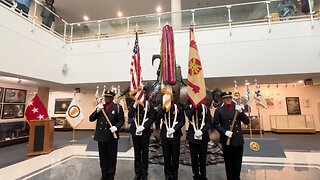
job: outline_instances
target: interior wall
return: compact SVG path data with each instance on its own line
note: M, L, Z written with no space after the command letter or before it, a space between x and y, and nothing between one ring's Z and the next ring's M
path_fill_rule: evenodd
M75 129L94 129L96 124L95 122L91 122L89 121L89 117L91 114L95 109L93 105L95 94L95 92L91 91L93 92L84 92L78 93L76 94L78 101L79 99L79 104L83 111L84 115L84 119L83 122ZM73 98L75 94L71 91L67 92L57 91L51 91L49 94L48 114L51 118L54 117L65 117L65 114L54 114L55 104L55 99L64 98Z
M312 115L314 119L315 126L317 131L320 131L320 86L310 86L306 87L300 86L293 87L292 85L285 87L283 85L278 87L278 88L273 85L268 88L267 85L262 85L260 89L262 93L265 98L273 98L274 106L275 107L267 109L260 107L261 119L263 123L263 127L265 131L270 131L271 129L270 115L288 115L287 112L286 101L286 97L299 97L301 113L303 115ZM234 91L234 87L233 82L230 82L230 87L222 89L222 91ZM244 85L238 85L238 89L242 96L243 96L245 89ZM257 107L252 109L251 116L258 116L258 111ZM311 107L306 107L305 100L310 100L311 104ZM251 94L254 93L254 86L250 85L249 87Z

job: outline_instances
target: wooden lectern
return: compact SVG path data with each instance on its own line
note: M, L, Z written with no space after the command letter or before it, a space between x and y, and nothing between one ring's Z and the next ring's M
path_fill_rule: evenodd
M43 154L47 154L51 152L53 149L54 128L54 121L52 120L31 120L30 123L29 139L27 156Z

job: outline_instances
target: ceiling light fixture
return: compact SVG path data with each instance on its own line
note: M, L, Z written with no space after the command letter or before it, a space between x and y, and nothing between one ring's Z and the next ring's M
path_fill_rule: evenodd
M159 5L156 9L156 10L158 13L162 12L162 9Z
M80 23L78 23L77 26L80 27Z
M118 17L122 17L123 16L122 12L118 11L120 12L117 13Z
M304 83L304 80L299 80L298 83Z
M90 20L89 19L89 17L87 16L83 16L83 19L86 21Z

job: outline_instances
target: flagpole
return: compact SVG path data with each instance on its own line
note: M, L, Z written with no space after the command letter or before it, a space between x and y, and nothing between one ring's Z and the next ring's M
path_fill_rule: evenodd
M259 120L260 134L260 138L262 139L263 138L262 133L262 126L261 121L260 110L259 106L260 106L258 103L258 114Z
M171 108L170 106L168 113L169 113L168 117L169 115L169 122L168 120L169 124L168 127L171 128L170 126L171 126L170 114L170 110Z
M139 110L139 103L138 106L138 116L137 114L138 118L138 123L137 121L138 128L140 126L139 123L139 115L140 117Z
M196 129L199 130L198 123L198 109L196 109Z
M73 128L73 137L71 141L69 142L73 143L78 141L75 139L75 128Z
M251 112L251 108L252 107L248 106L248 110L249 114L248 112L249 116L249 127L250 137L252 140L252 119L250 117Z

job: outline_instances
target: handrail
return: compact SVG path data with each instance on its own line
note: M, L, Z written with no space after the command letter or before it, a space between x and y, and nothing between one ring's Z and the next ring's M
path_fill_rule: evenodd
M222 8L226 8L229 6L233 7L238 6L250 5L257 4L264 4L267 2L278 2L282 0L270 0L268 1L259 1L244 3L240 3L227 5L223 5L207 7L201 8L189 9L178 11L173 11L160 13L156 13L140 15L123 17L112 18L96 20L88 21L74 22L69 24L85 24L102 22L116 20L124 19L128 19L144 17L150 17L154 16L170 14L188 12L203 10L212 9Z
M60 16L43 5L39 0L35 0L35 10L34 15L29 16L33 21L33 23L32 32L36 21L40 25L42 24L36 15L36 7L38 4L43 8L47 10L55 16L55 17L60 19L64 26L64 29L54 29L53 32L62 38L65 44L73 41L71 40L98 38L99 43L101 38L121 36L125 35L129 37L131 28L130 26L131 20L136 20L137 23L143 23L138 20L138 18L156 18L159 23L154 29L152 25L151 27L141 29L146 33L153 33L159 31L160 23L160 19L164 17L168 20L172 19L171 15L177 13L181 13L182 18L184 13L190 13L192 16L192 23L194 23L194 17L196 12L204 12L206 10L220 9L225 8L226 10L226 16L228 16L228 20L224 23L218 21L217 23L212 21L207 24L197 20L199 23L198 28L210 27L214 27L218 26L223 25L229 26L230 36L232 35L232 28L234 25L255 23L267 21L269 28L269 34L271 31L271 21L276 20L287 20L284 18L273 18L270 13L269 5L274 2L279 2L283 0L269 0L232 4L207 7L168 12L156 13L124 17L120 17L88 21L77 22L69 23ZM258 17L253 18L247 17L238 19L232 16L232 9L236 7L252 5L262 5L265 4L266 8L267 15L263 17L257 18ZM70 27L76 27L75 24L84 24L88 25L97 24L98 26L97 34L85 34L81 37L71 35L71 30L67 32L67 28L74 29ZM118 20L126 21L122 24L127 24L127 28L126 32L118 31L116 32L108 31L101 34L101 23L114 21ZM310 11L310 15L295 15L291 18L299 19L300 18L310 17L312 26L311 27L313 28L314 15L315 13L312 8L310 3L309 5ZM181 26L177 26L177 30L181 30L185 29L187 25L184 22ZM21 11L21 12L25 17L29 17ZM259 7L260 8L263 6L256 6L252 9ZM1 0L5 4L9 4L5 1ZM167 15L169 15L169 19L168 19Z

